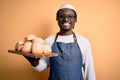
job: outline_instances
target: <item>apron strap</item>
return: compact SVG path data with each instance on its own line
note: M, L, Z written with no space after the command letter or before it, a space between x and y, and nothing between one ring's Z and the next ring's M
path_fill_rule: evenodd
M73 31L73 36L74 42L77 42L77 39L75 33ZM58 37L59 33L59 32L58 32L55 37L54 41L55 43Z
M54 42L56 42L59 32L58 32L55 37Z
M73 36L74 42L77 42L77 39L75 33L73 31Z

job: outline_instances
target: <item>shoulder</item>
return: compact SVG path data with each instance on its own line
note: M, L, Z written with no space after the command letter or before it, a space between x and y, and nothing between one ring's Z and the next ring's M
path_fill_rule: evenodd
M90 46L90 41L88 40L89 39L79 34L75 33L77 38L77 43L78 41L79 47L80 47L82 52L84 52L87 47Z
M78 42L83 42L85 44L89 44L89 42L88 38L85 37L77 33L75 33L77 38Z

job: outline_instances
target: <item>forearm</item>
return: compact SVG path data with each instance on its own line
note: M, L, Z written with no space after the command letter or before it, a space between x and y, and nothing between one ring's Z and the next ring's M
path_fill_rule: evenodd
M84 53L84 57L83 55L84 63L83 61L84 66L83 64L84 67L85 75L85 80L96 80L95 69L94 68L94 64L92 56L92 53L91 48L89 43L88 47L87 47L85 52Z
M48 58L40 58L42 59L38 58L33 58L24 56L30 63L34 69L38 71L42 71L48 67Z
M49 63L49 59L47 58L42 58L39 60L39 64L36 66L35 67L33 66L34 69L38 71L42 71L48 68Z

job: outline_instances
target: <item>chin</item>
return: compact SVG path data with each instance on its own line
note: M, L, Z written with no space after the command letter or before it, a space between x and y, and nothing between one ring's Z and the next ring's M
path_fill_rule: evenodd
M61 30L66 32L72 30L69 28L61 28Z

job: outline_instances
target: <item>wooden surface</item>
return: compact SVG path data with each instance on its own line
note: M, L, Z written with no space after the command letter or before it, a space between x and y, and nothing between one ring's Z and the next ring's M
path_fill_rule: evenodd
M56 53L51 53L39 54L27 53L19 51L13 50L8 50L9 53L12 53L21 55L30 57L37 58L47 57L51 57L58 56L58 54Z

